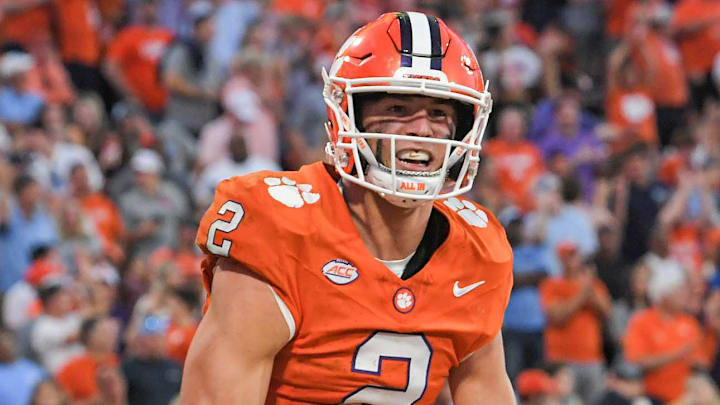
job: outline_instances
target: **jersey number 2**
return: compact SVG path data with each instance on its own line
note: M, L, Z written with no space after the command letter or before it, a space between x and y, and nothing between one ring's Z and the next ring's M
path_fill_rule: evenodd
M378 331L372 335L356 349L353 360L352 371L358 373L380 375L383 360L390 360L407 362L407 383L405 388L401 389L373 386L368 385L354 392L345 398L343 403L349 404L354 403L405 405L413 404L422 397L426 390L431 359L433 351L429 343L422 334L403 334L394 332Z
M241 204L233 201L226 201L220 208L218 211L218 215L223 215L229 211L233 213L233 215L229 222L222 219L218 219L211 224L209 228L206 246L209 252L216 255L228 257L232 243L232 241L227 239L222 239L222 244L220 245L215 244L215 234L218 230L225 233L228 233L236 229L245 214L244 210Z

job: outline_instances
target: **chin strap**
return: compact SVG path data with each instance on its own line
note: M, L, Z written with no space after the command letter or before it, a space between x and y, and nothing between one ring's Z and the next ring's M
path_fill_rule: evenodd
M396 172L395 179L395 184L393 184L393 178L392 173L377 166L370 166L367 175L367 180L371 183L384 188L398 192L416 195L435 195L439 193L445 181L445 176L441 173L431 176L415 176Z

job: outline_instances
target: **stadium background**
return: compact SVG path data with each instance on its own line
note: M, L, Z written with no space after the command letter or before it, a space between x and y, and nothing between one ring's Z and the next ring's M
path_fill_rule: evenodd
M199 270L200 254L193 244L198 218L209 204L219 179L263 169L293 169L323 157L325 116L320 70L354 29L388 10L419 10L439 15L474 47L496 104L484 143L484 159L471 198L492 210L507 228L516 256L516 286L506 317L504 332L508 370L524 403L580 404L611 390L642 387L638 369L624 361L626 345L645 353L682 352L675 368L659 384L679 382L683 391L670 404L718 404L717 335L720 331L720 99L720 1L712 0L387 0L5 0L0 3L0 289L3 298L0 340L0 404L90 404L166 404L178 393L183 359L199 318L203 296ZM595 283L613 299L608 317L580 309L580 327L557 331L541 308L573 298L562 287L550 288L572 265L597 276ZM652 297L682 293L683 310L699 333L662 335L656 347L628 340L627 326L635 314L658 303ZM636 326L638 336L677 329L674 320Z

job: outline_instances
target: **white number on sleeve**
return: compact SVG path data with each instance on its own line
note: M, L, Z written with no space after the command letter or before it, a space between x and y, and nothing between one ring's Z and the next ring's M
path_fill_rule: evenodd
M362 403L397 405L412 405L424 395L427 383L432 353L432 348L423 335L417 334L407 334L381 331L375 333L357 348L353 360L352 372L380 375L383 360L406 361L408 366L407 386L403 389L366 386L356 391L345 398L343 404Z
M216 255L228 257L232 243L232 241L227 239L222 239L222 244L220 245L215 244L214 240L216 231L228 233L236 229L245 214L244 210L241 204L233 201L226 201L221 207L218 212L219 215L223 215L229 211L233 213L232 219L228 222L221 219L214 221L211 225L208 232L208 238L206 244L208 251Z

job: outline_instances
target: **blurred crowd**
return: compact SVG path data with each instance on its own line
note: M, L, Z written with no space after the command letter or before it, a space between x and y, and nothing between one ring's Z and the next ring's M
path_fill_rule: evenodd
M0 404L169 404L178 394L186 352L200 317L204 296L199 268L202 258L194 243L198 222L221 179L265 169L292 169L322 158L325 142L321 71L353 30L388 10L421 10L440 16L473 46L493 95L494 110L483 144L483 161L470 197L492 210L504 224L515 255L515 285L502 329L508 370L522 405L720 404L720 147L720 0L337 0L3 0L0 4L0 295L2 299L0 338Z

